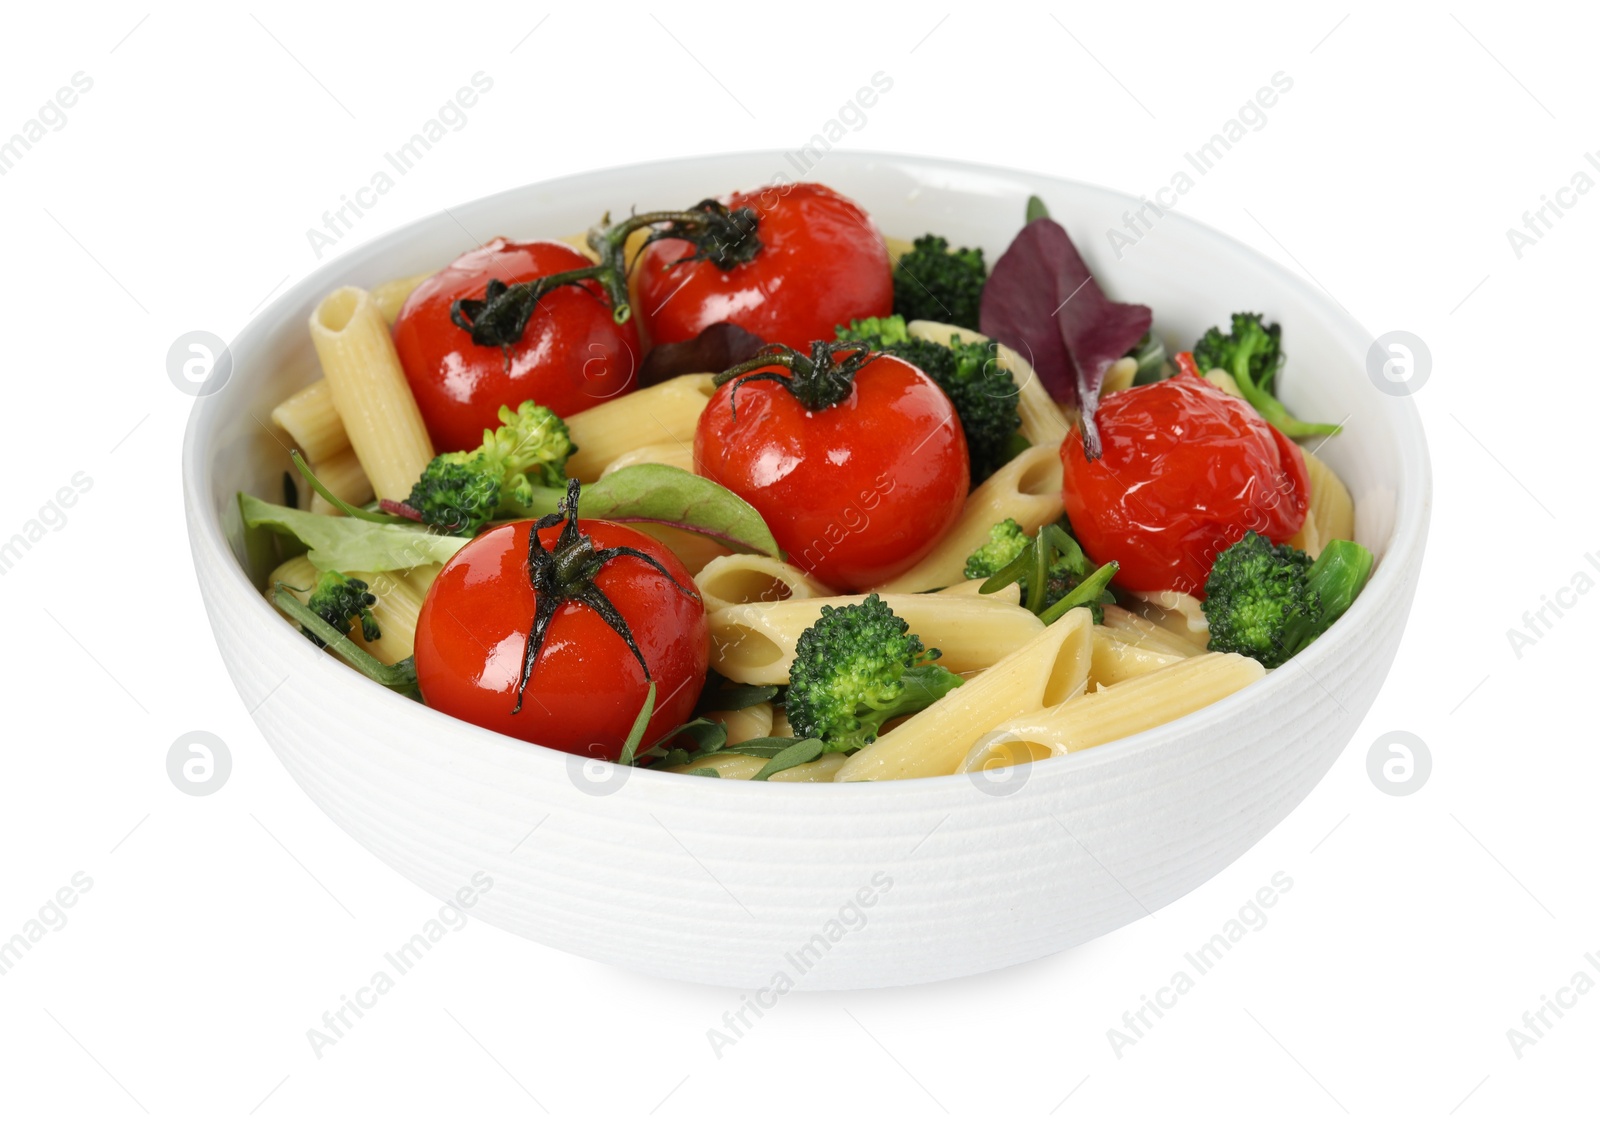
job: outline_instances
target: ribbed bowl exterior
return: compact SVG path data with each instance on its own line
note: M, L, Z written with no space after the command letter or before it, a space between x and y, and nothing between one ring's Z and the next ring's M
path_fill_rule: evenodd
M805 991L913 984L992 970L1047 955L1109 932L1197 888L1258 841L1306 796L1344 748L1373 701L1398 647L1420 567L1429 507L1426 449L1413 410L1357 389L1365 334L1325 300L1261 259L1199 226L1172 216L1174 255L1214 244L1230 248L1241 309L1259 278L1289 289L1338 345L1346 390L1369 413L1366 451L1378 472L1350 475L1386 543L1379 571L1354 610L1300 658L1224 702L1135 738L1020 769L1008 782L965 777L847 786L721 781L618 768L596 781L596 764L480 730L384 691L309 646L262 600L228 516L231 494L275 478L245 464L269 450L230 431L229 419L264 406L307 379L296 334L316 295L351 276L367 284L416 269L408 244L451 242L427 220L323 269L281 299L235 342L231 386L197 408L185 449L185 486L196 573L222 658L268 742L310 797L361 844L433 895L446 899L482 871L494 886L471 910L478 918L553 947L656 975L749 989L786 981ZM1022 189L1044 192L1060 216L1075 202L1114 215L1119 196L1065 181L912 158L832 154L821 176L862 200L894 234L947 229L915 209L897 225L894 202L872 198L874 176L949 181L952 169L992 177L1001 188L945 187L979 210ZM712 188L758 181L782 153L691 160L519 190L468 207L489 213L478 234L528 228L539 213L594 209L619 184L650 183L666 169L696 199ZM1149 301L1163 324L1161 297L1110 281L1107 288ZM1212 304L1216 321L1229 313L1231 294Z

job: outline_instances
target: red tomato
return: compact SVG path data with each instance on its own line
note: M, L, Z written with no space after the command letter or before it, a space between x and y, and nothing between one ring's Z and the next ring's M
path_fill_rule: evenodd
M592 608L574 601L564 602L555 612L527 686L521 711L512 713L528 638L539 602L528 571L528 540L535 523L522 520L485 531L453 556L429 588L416 626L415 661L420 690L427 705L485 728L580 755L615 761L654 679L658 699L640 748L647 747L690 718L707 676L710 642L705 612L690 574L662 543L617 523L580 519L577 527L599 550L628 546L654 557L692 597L647 563L628 556L604 562L594 582L624 618L649 668L649 679L625 641ZM561 526L538 531L545 549L555 546Z
M397 353L437 451L470 450L480 445L484 429L498 426L497 409L531 399L564 417L634 389L641 352L637 328L632 322L617 326L599 287L592 283L562 286L540 298L522 334L508 349L474 343L469 333L451 321L451 306L457 299L482 299L489 280L513 284L592 265L584 255L566 244L547 241L518 244L500 238L467 253L417 287L404 304L393 329Z
M880 353L857 370L842 401L812 412L788 389L776 381L727 382L713 396L699 419L695 440L695 470L732 490L760 513L791 562L840 592L863 590L897 576L925 555L954 523L968 495L969 475L965 437L947 396L922 370L896 357ZM782 366L755 370L784 374Z
M1104 457L1090 464L1085 458L1079 429L1075 426L1062 444L1064 504L1075 535L1093 560L1119 562L1118 585L1137 591L1175 590L1199 596L1217 555L1252 529L1278 543L1291 538L1305 521L1309 492L1306 464L1298 447L1260 417L1245 401L1226 393L1182 366L1179 376L1106 396L1095 417L1104 447Z
M762 246L753 258L726 271L707 261L673 263L694 251L692 243L669 238L647 245L635 268L636 313L643 315L651 344L668 344L690 339L712 323L730 321L767 341L806 350L813 340L833 339L836 327L855 319L890 315L893 301L892 273L884 241L867 213L849 199L820 184L801 183L732 194L724 200L730 209L752 208L759 218L755 234Z

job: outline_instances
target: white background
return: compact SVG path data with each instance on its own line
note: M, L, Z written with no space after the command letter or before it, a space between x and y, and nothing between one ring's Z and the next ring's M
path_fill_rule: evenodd
M1597 26L1579 7L1274 4L1202 12L1198 5L926 8L909 17L855 3L693 8L316 5L245 9L28 5L7 12L0 70L0 137L10 135L79 70L94 86L0 181L8 439L0 540L11 537L80 470L94 484L0 584L8 729L0 810L0 935L10 936L80 870L94 886L0 982L0 1118L10 1124L532 1124L622 1118L694 1125L955 1118L1150 1124L1163 1116L1254 1124L1505 1124L1593 1109L1600 992L1585 997L1518 1059L1506 1036L1597 951L1594 688L1598 595L1586 595L1519 657L1506 634L1581 571L1600 579L1593 481L1595 255L1600 193L1587 195L1518 259L1504 234L1600 150L1592 55ZM739 993L645 979L542 948L471 921L319 1060L305 1037L438 907L347 838L300 793L265 746L223 672L197 598L181 521L177 451L191 400L168 383L163 357L176 336L200 328L229 338L275 293L318 263L305 235L477 70L495 81L468 119L358 223L339 251L454 203L529 181L638 159L802 143L878 70L895 82L847 146L988 160L1150 193L1278 70L1295 86L1181 207L1314 279L1374 332L1409 329L1432 347L1433 376L1417 397L1432 443L1438 502L1420 595L1394 672L1355 741L1313 795L1247 856L1195 893L1110 937L1026 967L931 988L787 998L719 1061L705 1037ZM1267 920L1119 1059L1105 1036L1279 870L1295 883ZM164 771L173 738L197 728L221 736L235 758L231 779L205 799L179 793ZM1367 748L1388 730L1413 732L1433 750L1433 774L1414 796L1388 797L1368 779Z

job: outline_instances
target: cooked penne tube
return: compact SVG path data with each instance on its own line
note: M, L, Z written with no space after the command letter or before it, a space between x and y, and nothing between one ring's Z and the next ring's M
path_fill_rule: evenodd
M319 380L295 393L273 409L270 417L273 423L288 433L294 446L310 464L315 465L350 447L348 434L333 402L331 389L325 380Z
M421 597L425 597L434 580L442 570L443 564L429 563L406 570L403 574L406 583Z
M833 596L834 592L791 564L764 555L735 553L715 558L697 572L694 578L708 613L734 605Z
M1116 605L1104 605L1103 610L1104 626L1117 631L1136 645L1155 651L1186 657L1205 653L1205 646L1199 644L1188 634L1179 634L1160 626L1129 610Z
M962 582L967 558L987 540L992 526L1006 518L1015 518L1030 535L1062 514L1062 465L1055 447L1034 446L1018 455L970 493L955 524L924 558L907 571L877 587L882 592L926 592Z
M1310 490L1306 520L1300 531L1290 540L1290 544L1315 558L1331 540L1350 540L1354 535L1354 506L1348 488L1328 464L1309 451L1303 451L1307 468Z
M726 729L726 744L730 745L757 738L763 738L771 735L774 710L770 703L757 703L737 710L712 711L704 715L710 720L722 723Z
M1018 716L1063 704L1085 693L1092 660L1092 616L1087 608L1076 608L1033 637L1029 642L853 755L835 777L836 781L882 780L945 775L957 771L978 739Z
M1179 661L1187 656L1175 652L1142 646L1138 633L1107 625L1096 625L1093 630L1093 651L1090 675L1092 691L1126 681Z
M1259 679L1265 670L1257 660L1236 654L1210 653L1180 660L1158 670L1054 707L1017 717L977 742L967 760L985 767L1063 755L1139 733L1201 709Z
M1021 604L1021 589L1019 584L1010 584L992 593L981 593L982 586L987 583L987 577L969 580L965 580L938 590L941 595L983 596L984 598L997 599L1013 604Z
M650 522L628 522L630 527L658 540L671 551L691 574L701 571L712 561L728 554L733 551L707 537L671 526Z
M984 597L949 596L938 594L896 594L886 601L926 646L941 649L940 665L960 674L992 666L1043 631L1041 621L1029 611ZM787 684L800 633L817 621L824 606L842 606L862 602L866 595L842 596L732 605L711 613L712 667L734 681L755 685Z
M410 276L394 279L377 285L371 289L372 300L386 323L392 327L400 311L411 294L421 283L437 272L425 272Z
M712 374L690 374L624 395L568 417L566 421L572 441L578 448L567 463L567 473L586 482L596 480L607 466L620 457L642 446L674 444L691 452L698 419L713 391Z
M370 642L365 640L360 630L354 630L349 637L380 662L392 664L412 655L415 649L415 632L423 598L406 581L402 572L351 572L350 577L365 582L377 602L369 609L380 630L380 637Z
M302 603L306 603L317 582L319 572L309 561L307 556L303 554L284 561L270 572L265 592L270 601L275 595L276 585L281 583L293 590Z
M353 506L364 505L375 497L373 488L354 451L348 447L310 465L311 472L335 496ZM311 492L310 512L322 514L333 514L343 512L315 492Z
M1130 592L1131 601L1129 609L1158 626L1186 640L1203 652L1209 644L1210 634L1199 597L1176 591Z
M884 235L882 239L892 265L898 263L899 259L914 249L914 244L910 241L891 236Z
M642 464L655 464L671 466L693 473L694 469L692 442L688 444L672 442L645 446L625 453L606 465L600 472L601 478L625 467Z
M1112 363L1107 369L1102 379L1100 393L1102 397L1115 392L1123 391L1131 387L1138 370L1138 364L1133 358L1123 357Z
M791 737L795 735L791 726L787 720L786 710L780 708L774 710L772 729L770 735L780 737Z
M668 771L685 774L697 769L713 768L722 779L750 780L767 764L766 758L735 754L713 754L696 760L689 764L672 767ZM828 753L812 762L774 773L768 780L779 782L830 782L847 759L843 753Z
M311 336L330 387L334 403L350 437L352 446L378 497L405 498L434 454L427 431L401 367L387 326L368 292L355 287L343 287L326 297L310 317Z

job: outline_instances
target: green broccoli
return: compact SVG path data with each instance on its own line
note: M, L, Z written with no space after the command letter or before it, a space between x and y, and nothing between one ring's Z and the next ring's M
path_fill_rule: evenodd
M820 739L828 751L851 752L873 742L885 720L926 708L964 680L934 664L940 653L937 649L925 649L906 623L876 593L857 604L824 607L817 621L801 633L790 670L786 704L788 721L797 737Z
M900 314L885 318L859 320L837 330L838 339L863 342L875 350L893 354L923 370L949 396L962 426L968 447L971 485L975 487L1008 461L1012 440L1020 425L1018 389L1010 373L999 365L995 344L953 336L949 346L910 336Z
M980 591L992 593L1015 581L1021 588L1021 604L1050 624L1076 606L1089 606L1096 624L1104 621L1103 605L1114 601L1107 587L1118 568L1116 562L1096 567L1069 532L1064 520L1041 528L1038 534L1030 537L1015 520L1008 518L992 527L987 541L969 556L963 573L968 579L989 578Z
M528 399L514 411L505 405L498 410L502 427L485 430L482 446L471 451L440 454L430 462L404 504L416 518L445 533L472 536L496 516L516 516L515 509L533 505L535 485L558 488L564 484L564 465L574 450L565 422L549 410Z
M1340 425L1307 423L1295 418L1273 394L1277 375L1283 364L1280 326L1276 323L1265 325L1263 315L1244 312L1232 314L1232 333L1225 335L1217 326L1207 330L1191 351L1196 365L1202 374L1213 369L1223 369L1232 375L1247 402L1268 422L1288 437L1337 434Z
M928 234L914 241L912 250L902 256L893 270L893 310L907 320L925 319L977 330L979 322L979 304L987 274L982 249L951 249L944 237Z
M348 634L352 626L352 620L359 620L363 637L368 643L381 638L381 631L370 609L376 604L377 600L364 581L351 578L338 571L329 570L320 573L316 586L307 601L309 610L342 634ZM302 632L321 648L327 644L308 628L302 627Z
M1331 540L1316 559L1288 545L1275 545L1253 530L1218 556L1207 579L1202 607L1210 629L1210 650L1247 654L1270 668L1280 666L1315 640L1351 606L1370 574L1374 559L1370 551L1355 542Z

